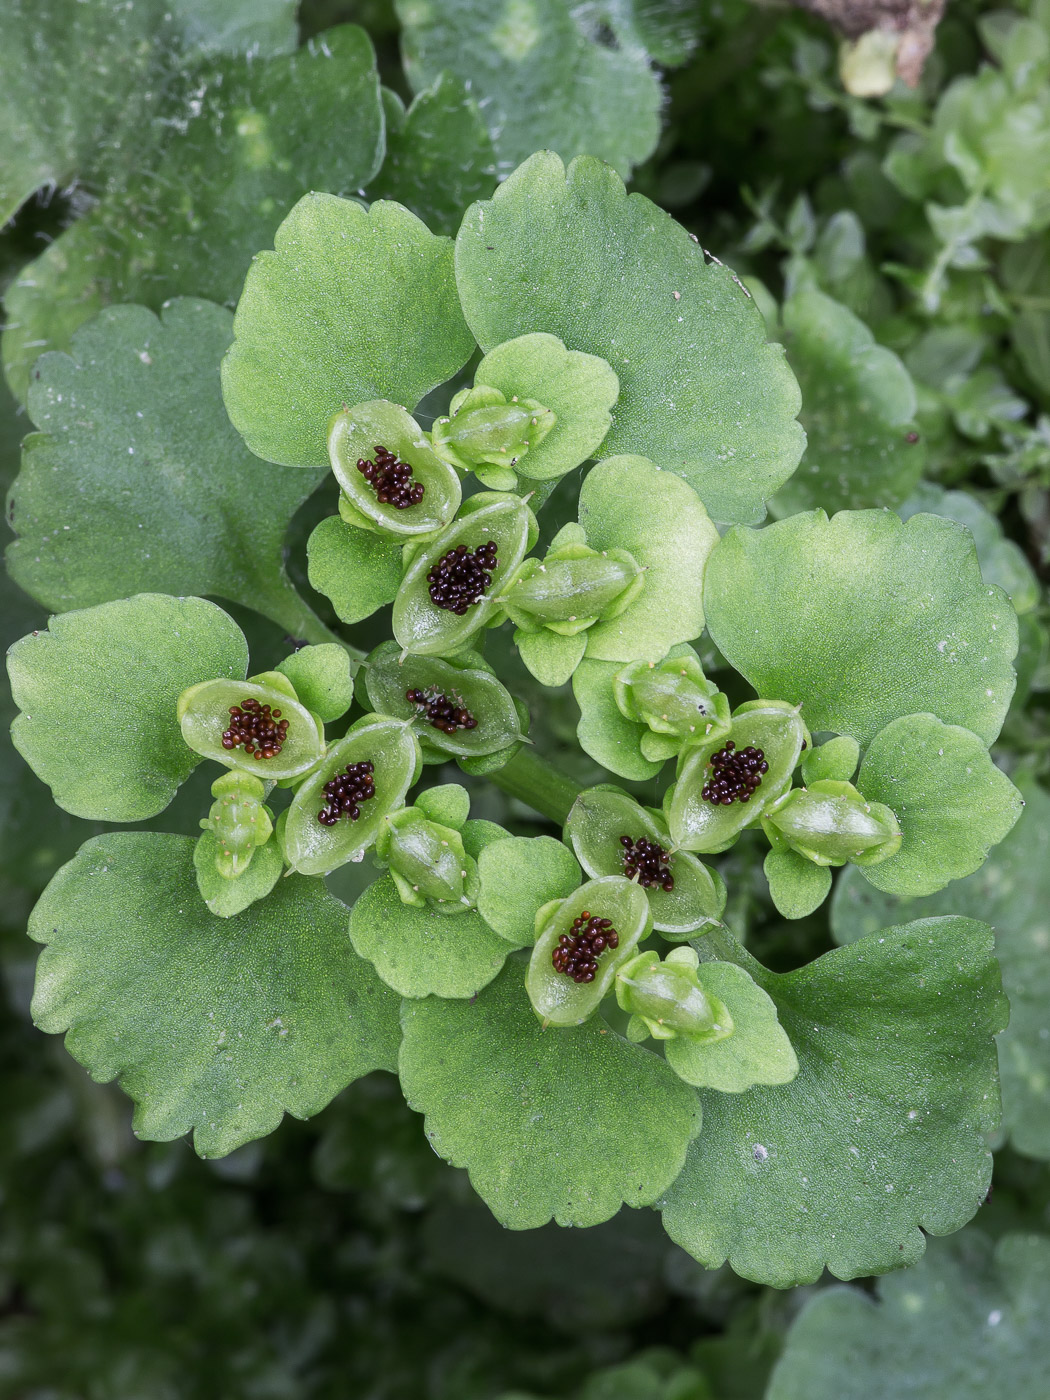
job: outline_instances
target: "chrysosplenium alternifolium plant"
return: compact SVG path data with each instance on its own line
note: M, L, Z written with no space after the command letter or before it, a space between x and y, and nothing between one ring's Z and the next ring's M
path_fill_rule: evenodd
M350 1080L375 1068L396 1069L437 1153L460 1166L505 1225L598 1224L626 1204L659 1206L670 1234L702 1261L776 1283L881 1271L916 1259L924 1236L961 1226L985 1194L998 1095L992 1037L1005 1023L988 928L963 918L930 919L870 936L786 975L769 973L732 936L718 859L746 830L762 835L771 898L787 919L812 913L846 863L883 892L923 895L973 871L1018 818L1020 797L988 755L1012 697L1016 623L1007 595L983 582L969 533L939 516L817 510L754 529L803 452L797 385L743 286L670 219L597 161L536 155L465 217L456 241L435 236L400 205L306 196L252 265L230 334L221 309L176 301L160 322L120 308L80 334L126 338L127 364L197 365L208 336L222 341L225 411L251 451L230 490L239 500L258 471L258 524L299 469L331 469L340 506L310 537L309 573L345 628L333 635L291 593L275 562L247 599L310 640L268 670L251 673L241 629L212 601L148 591L63 613L11 650L16 745L68 812L114 823L155 818L202 759L215 775L199 838L117 831L92 839L47 887L30 925L44 944L35 1013L99 1079L118 1077L137 1103L137 1131L162 1140L193 1130L198 1151L212 1156L324 1106ZM501 626L540 685L575 689L581 746L611 777L582 792L529 742L529 712L486 656L486 640ZM561 833L523 838L470 815L468 790L424 775L453 763L535 806ZM80 369L66 356L45 356L31 409L42 428L58 410L57 380ZM347 912L321 878L365 857L379 872ZM352 626L390 605L390 637L365 655L351 644ZM570 473L581 483L570 520L549 527L544 507Z

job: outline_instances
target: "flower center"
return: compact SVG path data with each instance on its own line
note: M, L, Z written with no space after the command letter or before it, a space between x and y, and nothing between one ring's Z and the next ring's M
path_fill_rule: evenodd
M625 834L619 839L623 850L622 858L624 874L629 879L636 879L643 888L660 888L669 893L674 889L674 879L669 866L669 853L658 844L644 837L632 838Z
M492 572L497 566L497 544L491 540L471 551L463 543L446 553L428 573L429 594L435 605L460 616L464 615L469 607L479 602L492 581Z
M336 825L342 815L348 816L350 821L356 821L360 815L360 804L375 797L374 764L366 760L348 766L325 784L323 789L327 803L318 813L317 820L323 825L330 827Z
M242 701L240 706L234 705L229 708L230 724L221 737L222 747L228 751L241 747L256 760L270 759L279 754L287 735L289 720L281 718L281 711L250 697Z
M400 511L420 503L426 491L422 483L414 482L411 465L400 460L396 455L380 445L374 447L374 460L358 459L357 468L373 488L379 504L389 504Z
M611 921L592 914L585 910L574 921L569 932L561 935L552 955L552 963L556 971L570 977L578 984L593 982L597 971L598 959L607 948L615 949L619 942L619 936Z
M431 726L449 736L460 730L471 730L477 727L477 719L463 704L459 697L454 696L450 699L446 694L434 690L424 691L418 688L406 690L406 699L417 707L421 715L427 719Z
M728 740L724 747L713 755L709 762L711 775L701 792L701 797L714 805L729 805L736 801L743 803L749 802L769 768L762 749L750 746L737 750L734 741Z

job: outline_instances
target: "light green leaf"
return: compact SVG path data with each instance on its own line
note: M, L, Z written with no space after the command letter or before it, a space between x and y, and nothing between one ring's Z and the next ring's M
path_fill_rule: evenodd
M397 0L406 73L417 92L445 70L457 74L476 93L489 125L501 165L506 169L542 147L557 150L566 160L585 151L608 161L627 176L634 164L650 156L659 137L660 84L630 26L623 24L618 7L604 7L601 15L554 0L499 0L495 6L475 0L443 0L438 4ZM607 20L616 34L616 45L600 42L599 29Z
M829 867L818 865L790 848L769 850L765 858L763 868L769 887L770 895L778 912L788 919L804 918L819 908L831 890L832 878Z
M663 766L665 760L651 761L643 756L639 747L642 737L649 732L647 726L627 719L615 703L612 678L622 669L622 663L584 659L577 667L572 677L573 691L581 713L577 734L580 745L593 759L611 772L630 780L643 781L655 776Z
M245 678L249 653L241 630L221 609L203 599L144 594L51 618L47 631L35 632L15 643L8 653L8 669L15 702L22 712L12 724L12 742L36 773L51 788L56 803L75 816L125 822L144 820L161 813L201 759L182 740L175 707L179 696L188 686L218 677Z
M38 361L29 393L29 412L40 432L26 438L21 472L11 491L11 523L20 538L7 548L8 569L22 587L54 610L85 607L145 591L220 596L258 610L294 631L303 611L284 570L283 543L290 520L321 479L317 473L290 474L259 462L249 453L228 420L221 397L218 367L232 337L232 314L224 308L188 297L168 304L160 319L144 307L111 307L75 334L71 355L49 354Z
M637 599L611 620L598 623L587 631L587 657L607 661L661 660L673 645L698 638L704 627L703 584L706 561L718 541L718 534L695 491L671 472L663 471L644 458L627 456L604 459L587 474L580 493L579 517L590 547L600 551L626 549L644 570L644 585Z
M704 992L717 998L728 1009L733 1021L733 1033L724 1039L706 1043L681 1035L663 1043L668 1064L688 1083L726 1093L739 1093L756 1085L782 1085L790 1082L798 1072L798 1062L786 1033L778 1022L776 1005L743 968L727 962L702 962L697 973Z
M349 655L345 649L336 643L326 643L299 648L275 668L291 681L300 702L324 723L330 723L344 715L352 703L354 692L354 684Z
M137 1105L134 1127L140 1137L167 1142L192 1130L199 1155L220 1156L275 1129L286 1111L302 1119L317 1113L349 1082L376 1068L391 1068L398 1041L395 998L350 948L345 936L345 909L319 882L297 877L281 880L268 899L227 920L210 915L198 894L191 838L149 833L119 833L93 839L56 875L33 912L29 933L49 946L40 959L33 1013L39 1027L52 1033L68 1031L66 1047L101 1083L117 1078Z
M1019 792L996 765L979 739L966 729L946 725L932 715L918 714L899 718L876 735L863 759L857 785L867 801L886 803L898 818L903 838L899 852L871 866L859 860L865 878L878 888L899 895L929 895L956 879L971 875L1015 824L1024 806Z
M327 435L329 419L344 406L387 398L411 410L423 395L458 372L474 348L460 310L453 277L453 249L449 240L431 234L424 224L400 205L380 200L367 211L354 201L313 193L300 200L275 233L275 251L258 253L248 274L235 319L235 341L223 364L223 391L229 415L252 451L268 460L295 466L328 465Z
M933 896L905 900L872 888L859 869L847 867L839 878L830 908L832 933L838 943L849 943L888 924L952 913L983 921L995 929L996 952L1010 1006L1010 1024L998 1039L1004 1127L1017 1151L1050 1161L1050 1118L1045 1111L1047 1090L1050 1085L1050 1039L1045 1034L1050 993L1050 862L1050 797L1036 784L1027 781L1021 788L1027 805L1018 823L977 872Z
M978 1231L971 1230L951 1241L936 1244L912 1271L877 1281L876 1296L856 1288L832 1287L810 1297L788 1333L786 1346L771 1379L765 1400L869 1400L874 1395L913 1400L952 1395L953 1400L985 1400L992 1395L1010 1395L1019 1400L1036 1400L1046 1389L1046 1312L1050 1297L1050 1241L1041 1235L1009 1234L995 1243Z
M398 96L387 88L382 92L386 121L386 155L383 165L367 191L370 199L395 200L409 209L437 233L455 235L466 207L492 190L496 175L495 150L485 122L467 82L445 70L430 87L418 93L407 112Z
M998 735L1013 693L1017 630L1015 613L1002 591L984 584L971 538L958 526L930 515L917 515L903 525L890 511L841 512L830 520L819 510L785 520L759 531L736 528L724 537L708 563L705 597L708 627L718 649L759 693L801 704L810 731L832 730L866 743L885 725L904 714L928 711L971 730L988 744Z
M457 240L456 274L466 318L484 350L531 331L557 334L569 348L605 358L619 377L620 393L602 455L639 453L689 481L715 520L761 520L765 501L792 472L801 456L805 436L795 418L801 404L798 388L780 347L767 344L764 320L748 295L721 264L707 262L702 251L681 226L639 193L627 196L617 175L594 159L580 157L566 171L557 156L545 151L524 162L492 199L469 210Z
M987 1192L992 1165L984 1137L998 1122L998 1097L992 1036L1002 1029L1007 1012L992 951L992 931L966 918L921 921L884 931L781 976L748 964L757 982L770 994L799 1061L799 1074L789 1085L757 1088L738 1095L703 1094L704 1132L690 1151L685 1169L662 1202L669 1235L709 1269L729 1260L737 1274L779 1287L817 1280L825 1266L838 1277L849 1278L906 1266L921 1256L927 1234L947 1234L969 1221Z
M430 820L457 830L463 827L469 815L470 799L467 790L457 783L447 783L434 786L421 792L415 799L414 806Z
M553 1218L561 1225L589 1226L611 1218L625 1201L633 1206L650 1205L680 1172L687 1145L701 1126L696 1094L659 1057L622 1039L596 1018L581 1027L542 1030L524 991L524 964L515 956L502 974L471 1003L432 998L404 1005L400 1075L409 1106L426 1115L426 1135L439 1156L469 1170L473 1186L504 1225L516 1229L535 1228Z
M519 630L514 631L514 639L522 661L533 676L544 686L556 688L567 683L581 663L587 647L587 632L566 635L543 629L532 634Z
M402 555L401 546L373 532L347 525L338 515L323 519L312 532L307 544L309 582L316 590L329 598L339 619L349 624L363 620L383 606L392 602L400 584L402 572Z
M604 359L565 348L557 337L540 332L516 338L494 348L483 358L475 374L475 383L497 389L507 397L517 396L532 399L555 414L555 425L539 443L532 443L523 459L525 475L531 480L551 480L563 475L596 454L612 423L611 411L619 394L618 378Z
M520 947L531 945L535 939L535 918L541 907L553 900L567 898L584 880L577 860L563 843L547 836L513 837L486 846L479 858L480 890L477 909L490 927L511 944Z
M273 840L253 851L248 869L234 879L221 875L215 865L221 847L213 831L204 831L198 839L193 854L199 892L212 914L224 919L237 915L254 903L268 896L283 873L284 867L278 844Z
M23 395L31 366L42 348L67 350L74 330L107 303L138 300L156 310L169 298L189 293L227 304L236 299L255 251L269 243L285 211L309 189L353 192L372 176L383 157L383 124L374 52L365 31L349 25L331 30L293 53L268 59L257 56L214 56L186 69L164 85L151 123L142 123L138 157L123 164L99 201L23 271L7 293L7 324L2 343L5 372L16 392Z
M1037 605L1040 595L1039 582L1021 547L1014 540L1005 538L1003 528L998 518L966 491L946 491L934 484L921 483L898 511L903 520L920 511L944 517L966 527L973 536L983 577L986 583L999 586L1007 593L1019 615L1029 612Z
M849 782L855 774L860 755L860 749L857 741L847 736L837 736L815 747L808 748L803 754L800 767L804 784L809 784L824 780Z
M779 517L817 506L831 512L847 508L892 507L904 500L920 479L926 455L914 421L917 408L915 388L907 369L895 353L877 344L869 328L846 307L816 290L801 290L787 300L782 313L788 362L801 384L803 408L799 417L807 435L806 451L795 475L777 494L772 508Z

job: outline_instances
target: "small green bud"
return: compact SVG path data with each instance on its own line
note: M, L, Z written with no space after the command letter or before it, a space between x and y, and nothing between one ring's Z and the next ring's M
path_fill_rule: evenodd
M840 866L851 860L860 864L875 864L895 854L901 845L901 831L895 815L885 804L867 803L859 791L848 781L818 780L806 788L795 789L782 797L766 814L762 823L772 839L779 837L792 849L820 866Z
M475 905L479 885L476 862L466 854L459 832L429 819L415 808L406 808L384 817L376 842L376 856L379 862L388 867L404 902L418 906L426 904L440 913L452 915L465 912Z
M534 1011L544 1022L559 1026L579 1025L594 1013L611 987L617 970L652 927L648 903L640 887L624 878L615 876L589 881L564 900L553 900L541 908L536 919L537 936L525 983Z
M247 870L256 848L266 843L273 831L272 816L263 803L266 794L263 782L252 774L232 772L223 775L212 784L211 792L214 799L207 818L200 822L202 829L213 831L217 845L215 867L225 879L236 879Z
M600 553L581 543L568 543L551 549L542 561L535 558L526 559L508 580L497 600L515 626L527 633L535 633L545 627L564 635L574 635L599 621L614 617L624 610L644 586L644 572L627 551L615 550Z
M642 1022L649 1035L656 1039L667 1040L683 1037L701 1043L709 1043L724 1039L733 1033L733 1019L723 1003L704 990L698 975L699 961L694 949L685 946L675 949L663 962L655 951L644 952L624 963L617 971L615 983L617 1001L621 1008ZM631 1039L639 1038L640 1027L635 1026Z
M331 467L342 491L340 514L347 523L401 538L429 536L449 525L459 508L462 495L459 479L453 467L434 452L424 431L404 408L384 399L359 404L334 416L329 424L328 445Z
M508 399L501 391L482 385L456 393L451 402L449 415L436 420L431 434L434 452L448 462L463 471L488 467L503 469L512 468L546 437L556 422L555 414L533 399L512 396Z
M270 781L302 776L318 763L324 752L324 729L318 718L299 702L289 679L278 672L268 672L242 682L223 679L204 682L187 689L178 697L177 712L184 740L191 749L230 768L250 771Z
M730 732L730 702L704 674L699 659L691 648L683 646L658 663L639 661L627 666L613 678L614 698L621 713L633 722L646 724L653 733L671 736L683 743L717 739Z

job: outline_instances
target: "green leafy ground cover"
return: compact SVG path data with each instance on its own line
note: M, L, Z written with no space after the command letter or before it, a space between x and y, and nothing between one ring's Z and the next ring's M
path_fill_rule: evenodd
M306 3L3 2L0 19L0 285L5 292L0 460L13 530L0 606L12 667L4 720L22 712L0 757L0 1074L0 1375L17 1400L223 1395L458 1400L717 1400L1046 1393L1050 1162L1046 571L1050 553L1050 9L959 4L945 17L919 87L862 100L841 87L831 32L794 12L670 0ZM389 643L401 547L337 514L324 424L341 407L395 397L429 430L455 391L543 366L559 338L557 426L506 485L501 464L476 466L485 490L534 492L545 569L623 551L646 584L619 613L558 632L523 606L455 664L499 715L472 755L423 732L430 786L419 812L461 856L471 908L451 918L412 904L387 846L318 880L251 862L260 898L220 920L202 902L193 853L214 776L164 718L187 685L276 666L327 725L392 703L376 669L349 687L336 638L367 654ZM822 865L754 826L728 851L697 845L694 895L748 950L698 967L712 996L748 986L727 1041L634 1041L622 1002L582 1025L544 1031L522 990L540 906L572 895L601 853L538 813L613 782L658 834L690 816L661 802L683 739L621 675L671 652L739 705L756 694L804 707L803 781L846 784L897 814L901 848L876 864ZM538 812L498 779L510 753L550 759ZM592 420L576 418L567 365L585 369Z

